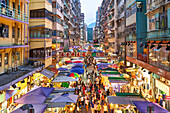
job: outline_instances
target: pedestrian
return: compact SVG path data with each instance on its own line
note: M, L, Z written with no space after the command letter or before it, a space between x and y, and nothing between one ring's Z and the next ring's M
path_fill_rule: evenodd
M110 92L108 88L107 91L107 96L109 96Z
M81 101L83 107L84 105L84 98L85 97L81 96Z
M103 107L104 109L104 113L107 113L108 111L108 109L106 104L105 102Z
M87 113L88 111L88 106L89 105L85 104L86 110Z
M102 94L102 106L104 104L104 100L105 100L104 94Z
M97 113L98 112L97 107L98 109L96 102L94 105L94 109L95 113Z
M92 101L91 104L91 109L92 113L94 113L94 101Z
M101 109L101 106L99 102L97 107L98 109L98 113L100 113Z

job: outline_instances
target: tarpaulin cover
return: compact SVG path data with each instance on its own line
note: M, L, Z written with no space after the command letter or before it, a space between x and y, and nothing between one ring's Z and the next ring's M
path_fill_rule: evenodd
M17 93L17 90L6 90L6 100L7 100L11 97Z
M73 63L83 63L83 61L73 61Z
M121 74L117 71L113 71L111 72L102 72L102 74Z
M152 102L146 101L133 101L133 103L141 113L147 113L147 106L153 106L154 108L154 113L169 113L169 111L158 105Z
M70 72L74 72L79 74L83 74L84 73L84 69L82 68L75 68L70 70L72 71Z
M69 69L66 68L58 68L59 71L65 71Z
M50 79L55 75L55 73L46 69L45 69L41 71L41 75L42 74Z
M58 93L60 94L56 94L54 98L52 98L51 102L63 102L76 103L78 98L78 95L70 94L66 94Z
M44 113L45 110L47 106L46 104L33 104L32 107L33 105L34 113ZM17 109L11 112L12 113L28 113L28 110L23 110L20 108ZM24 105L23 104L23 106L24 106Z
M129 96L127 97L131 96L140 97L142 98L142 95L137 93L122 93L116 92L117 97L118 96L125 97Z
M98 68L107 68L109 64L107 63L101 63L97 64Z
M37 88L27 93L27 94L31 94L40 95L48 97L54 89L55 88L44 87L41 87Z
M40 95L28 94L28 93L24 95L20 98L14 101L15 103L22 104L40 104L44 103L45 99L46 101L46 96Z
M65 61L65 63L66 63L69 64L67 63L72 63L72 61Z
M79 63L75 64L72 68L72 69L75 68L83 68L83 64L82 63Z
M66 82L73 81L77 81L77 79L74 79L70 77L66 76L58 76L51 82L55 83L60 82Z

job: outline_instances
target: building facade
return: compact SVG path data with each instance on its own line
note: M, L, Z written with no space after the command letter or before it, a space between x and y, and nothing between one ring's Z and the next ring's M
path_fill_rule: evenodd
M34 0L30 0L30 9L29 7L30 13L29 27L30 41L30 59L34 61L42 61L45 66L46 67L47 67L52 64L52 23L53 25L52 18L52 1L50 0L40 0L36 1Z

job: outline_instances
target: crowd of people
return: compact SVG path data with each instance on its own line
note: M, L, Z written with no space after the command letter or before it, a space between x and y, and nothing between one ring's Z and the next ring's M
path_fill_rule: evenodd
M103 86L101 82L101 77L99 76L97 76L97 70L96 61L93 57L89 56L86 56L84 60L85 72L86 73L82 76L85 76L86 80L82 80L82 78L81 76L76 84L76 87L75 93L80 96L79 97L77 104L77 108L76 111L79 112L83 112L84 109L86 112L91 111L93 113L107 113L108 111L108 107L106 103L106 96L110 95L109 94L109 90L106 92L103 88ZM87 70L88 67L93 69L92 73L90 73Z

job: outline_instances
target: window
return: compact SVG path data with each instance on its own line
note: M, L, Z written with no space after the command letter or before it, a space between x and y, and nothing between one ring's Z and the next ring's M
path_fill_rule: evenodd
M51 15L52 13L45 9L41 9L37 10L31 10L30 13L30 18L46 18L52 21L52 16Z
M15 38L15 27L12 27L12 38Z
M12 63L14 63L15 52L12 52Z
M5 53L5 65L9 64L8 63L8 53Z
M20 60L20 52L17 52L17 60Z
M0 54L0 68L2 65L2 54Z
M20 28L18 28L18 38L20 38Z

